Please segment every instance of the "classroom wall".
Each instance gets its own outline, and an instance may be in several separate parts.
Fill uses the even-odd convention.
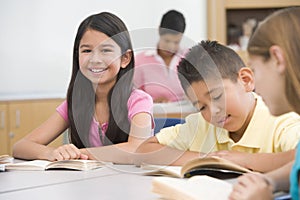
[[[171,9],[176,9],[180,11],[185,15],[187,25],[185,37],[192,41],[199,41],[206,38],[206,0],[189,0],[185,1],[179,0],[84,0],[28,0],[24,1],[20,0],[0,0],[0,27],[1,31],[0,44],[0,96],[18,94],[40,94],[47,97],[64,97],[66,92],[71,72],[73,42],[77,28],[82,20],[91,14],[103,11],[109,11],[118,15],[126,24],[129,30],[131,30],[133,37],[134,48],[142,48],[136,41],[136,36],[148,29],[153,32],[158,27],[162,14]],[[155,36],[150,38],[156,43]]]

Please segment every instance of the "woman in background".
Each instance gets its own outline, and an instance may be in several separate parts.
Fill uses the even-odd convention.
[[[155,103],[163,103],[179,101],[186,99],[177,74],[177,65],[183,56],[184,56],[185,50],[181,49],[180,45],[186,25],[183,14],[175,10],[171,10],[163,15],[159,28],[159,40],[156,49],[152,49],[144,51],[138,54],[135,59],[136,61],[136,68],[134,76],[134,82],[137,88],[141,89],[151,95]]]

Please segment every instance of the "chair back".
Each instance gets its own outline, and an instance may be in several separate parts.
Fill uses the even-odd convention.
[[[155,127],[154,130],[154,134],[158,133],[162,128],[170,127],[171,126],[175,126],[176,124],[180,124],[185,123],[185,120],[180,118],[154,118]]]

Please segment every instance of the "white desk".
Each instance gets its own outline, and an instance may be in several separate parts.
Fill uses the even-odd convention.
[[[0,172],[0,200],[39,199],[50,200],[59,199],[84,200],[97,199],[101,200],[110,199],[150,199],[152,200],[159,199],[159,196],[151,192],[151,182],[153,177],[140,175],[140,169],[130,165],[115,165],[111,167],[106,167],[89,171],[18,171]]]
[[[70,171],[66,170],[37,171],[18,171],[0,172],[0,200],[20,200],[25,199],[36,200],[34,199],[43,200],[91,200],[95,199],[100,200],[117,200],[121,199],[140,200],[160,200],[159,196],[151,192],[151,183],[153,177],[140,175],[142,170],[131,165],[113,165],[89,171]],[[227,182],[234,183],[236,179],[232,179]]]

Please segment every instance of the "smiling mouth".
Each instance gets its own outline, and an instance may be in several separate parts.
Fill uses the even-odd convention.
[[[106,68],[102,68],[104,69],[89,69],[91,72],[96,73],[100,73],[108,69]]]
[[[226,123],[226,122],[231,115],[227,115],[224,119],[223,117],[222,119],[217,121],[218,124],[222,124]]]

